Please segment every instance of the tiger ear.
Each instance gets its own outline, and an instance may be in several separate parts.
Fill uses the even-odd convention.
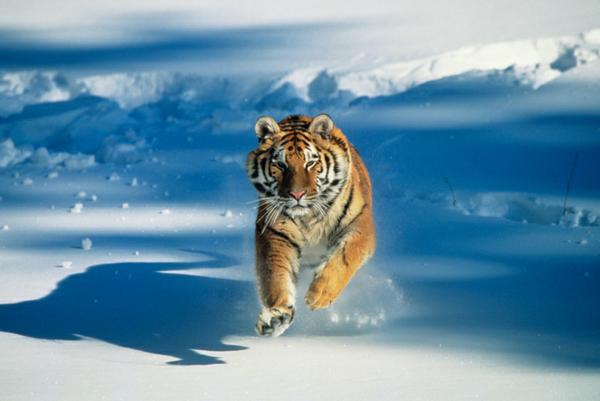
[[[261,141],[267,137],[271,137],[278,133],[280,129],[276,121],[272,117],[266,116],[262,116],[257,119],[255,126],[255,131],[258,138]]]
[[[331,132],[335,127],[334,123],[330,116],[326,114],[321,114],[315,117],[314,117],[308,129],[311,133],[320,135],[324,138],[330,138]]]

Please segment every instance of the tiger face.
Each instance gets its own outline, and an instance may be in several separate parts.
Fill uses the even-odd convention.
[[[272,210],[271,216],[275,219],[282,214],[292,218],[302,217],[310,214],[317,215],[325,215],[331,204],[342,188],[348,175],[349,162],[347,153],[342,151],[339,146],[331,146],[336,138],[331,134],[335,128],[332,120],[326,114],[312,118],[304,116],[290,116],[278,124],[270,117],[262,117],[258,119],[255,129],[259,142],[258,148],[249,154],[247,164],[248,174],[260,197]]]

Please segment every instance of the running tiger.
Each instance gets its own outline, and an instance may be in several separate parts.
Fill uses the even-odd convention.
[[[305,299],[306,304],[314,310],[328,307],[335,301],[357,271],[374,252],[376,239],[372,213],[371,185],[367,170],[358,153],[328,115],[322,114],[314,118],[292,115],[277,123],[273,118],[266,116],[258,119],[254,128],[259,141],[258,148],[249,153],[246,165],[248,175],[259,195],[256,225],[256,265],[258,292],[262,306],[255,329],[259,335],[278,336],[288,328],[294,319],[295,305],[295,283],[301,265],[314,268],[314,275]]]

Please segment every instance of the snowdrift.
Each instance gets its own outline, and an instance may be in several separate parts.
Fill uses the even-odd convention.
[[[360,62],[328,66],[317,66],[295,70],[275,79],[224,77],[218,78],[170,72],[119,73],[74,77],[58,72],[39,71],[7,72],[0,74],[0,168],[5,169],[23,163],[35,163],[51,168],[61,164],[84,169],[97,161],[125,164],[135,163],[151,156],[152,149],[185,147],[207,134],[225,134],[242,130],[259,114],[317,113],[325,110],[334,114],[348,114],[356,106],[381,107],[412,107],[410,115],[417,115],[432,102],[447,99],[449,103],[503,99],[508,104],[511,96],[534,92],[559,78],[588,65],[595,65],[600,53],[600,29],[565,37],[513,41],[468,47],[418,60],[385,63],[364,70]],[[446,115],[455,120],[475,118],[476,113],[460,116],[449,109],[437,111],[436,118]]]

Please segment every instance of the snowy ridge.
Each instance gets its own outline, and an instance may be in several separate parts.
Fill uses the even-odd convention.
[[[600,28],[583,34],[565,37],[515,41],[468,47],[428,58],[405,62],[378,65],[380,59],[370,63],[357,59],[342,67],[297,69],[276,80],[223,77],[208,77],[192,74],[165,72],[120,73],[75,77],[56,72],[11,72],[0,75],[0,169],[11,168],[19,164],[28,163],[51,168],[66,161],[69,154],[85,154],[88,159],[82,163],[72,163],[74,168],[86,168],[96,161],[123,164],[140,162],[156,141],[183,143],[192,142],[197,135],[238,130],[259,113],[305,113],[344,110],[360,97],[384,97],[417,87],[425,89],[429,85],[464,79],[478,93],[493,86],[487,80],[492,77],[500,92],[514,88],[515,84],[536,89],[570,71],[569,77],[593,66],[600,54]],[[599,74],[593,70],[590,80]]]
[[[132,73],[116,73],[75,78],[53,71],[22,71],[14,72],[0,73],[0,118],[21,112],[25,106],[44,103],[67,101],[83,95],[93,96],[115,101],[122,109],[130,110],[143,105],[159,101],[165,98],[170,98],[185,102],[202,101],[226,101],[235,104],[248,95],[244,82],[233,82],[226,78],[209,78],[193,74],[148,71]]]
[[[84,92],[94,95],[115,100],[122,108],[130,108],[155,101],[159,100],[166,89],[173,84],[174,76],[168,73],[150,72],[144,73],[120,73],[105,75],[100,75],[83,78],[79,81]]]
[[[518,82],[536,89],[561,75],[565,71],[596,60],[600,53],[600,30],[596,29],[583,34],[558,38],[529,39],[466,47],[427,58],[381,65],[371,69],[360,71],[336,71],[313,67],[291,72],[278,81],[273,87],[274,91],[286,85],[293,87],[299,97],[307,101],[312,100],[309,94],[310,85],[314,83],[321,72],[325,71],[337,81],[337,90],[350,92],[355,96],[384,96],[402,92],[424,83],[473,71],[489,71],[510,70]]]
[[[209,78],[191,74],[160,72],[118,73],[71,79],[61,73],[31,71],[0,74],[0,117],[20,112],[26,105],[69,100],[83,94],[101,97],[115,101],[122,108],[131,109],[169,97],[185,102],[208,101],[226,102],[231,105],[249,104],[260,110],[271,108],[290,109],[290,104],[320,102],[346,105],[354,98],[363,96],[374,97],[400,93],[419,85],[432,81],[476,71],[493,74],[504,73],[520,84],[536,89],[557,78],[566,71],[597,60],[600,54],[600,28],[582,34],[557,38],[527,39],[466,47],[422,59],[383,64],[379,59],[367,64],[359,60],[336,66],[314,66],[294,70],[271,82],[245,82],[223,78]]]
[[[72,170],[80,170],[92,167],[95,163],[95,156],[80,153],[72,154],[64,152],[49,152],[45,147],[41,147],[34,149],[30,146],[16,147],[11,139],[9,138],[4,140],[0,141],[0,169],[8,168],[24,162],[29,162],[33,165],[47,169],[56,167],[65,168]]]
[[[75,83],[70,82],[64,75],[54,72],[26,71],[24,72],[8,72],[0,75],[0,117],[6,116],[15,113],[20,112],[24,106],[31,104],[61,101],[71,99],[75,94],[80,92],[80,89],[74,87]]]

